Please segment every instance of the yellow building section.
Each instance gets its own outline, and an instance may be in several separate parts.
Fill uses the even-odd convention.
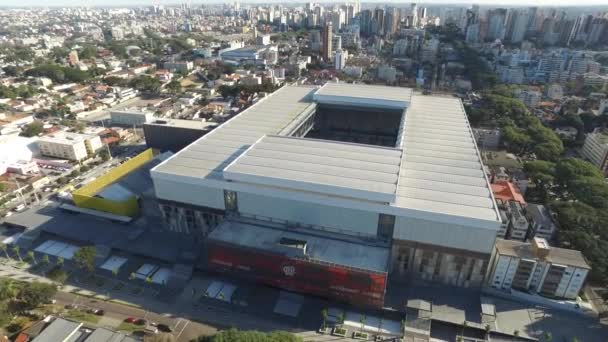
[[[154,154],[152,149],[148,149],[135,157],[118,166],[72,193],[74,203],[79,207],[97,210],[123,216],[136,217],[139,213],[139,209],[137,197],[133,196],[123,201],[116,201],[95,197],[95,195],[105,188],[131,172],[145,164],[154,158]]]

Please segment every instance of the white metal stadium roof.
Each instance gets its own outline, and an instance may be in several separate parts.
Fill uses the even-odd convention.
[[[289,188],[335,196],[390,202],[394,200],[396,190],[402,151],[398,149],[366,145],[311,139],[273,136],[265,136],[237,159],[224,170],[224,177],[229,180]]]
[[[199,181],[240,182],[266,187],[365,201],[380,202],[393,208],[497,222],[499,218],[467,118],[460,100],[456,98],[416,94],[406,88],[328,83],[320,89],[306,86],[285,86],[193,143],[154,169],[152,173],[168,177],[181,176]],[[316,104],[353,104],[404,110],[397,147],[391,148],[313,139],[276,136],[290,131],[282,129],[301,119],[300,114],[315,108]]]

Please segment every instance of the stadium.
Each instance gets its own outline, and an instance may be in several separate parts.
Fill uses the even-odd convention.
[[[169,229],[204,242],[206,268],[282,288],[367,306],[382,307],[388,280],[398,282],[416,278],[463,287],[481,287],[485,279],[500,220],[461,100],[451,97],[424,95],[407,88],[334,83],[321,86],[286,86],[263,99],[153,168],[151,174],[164,221]]]

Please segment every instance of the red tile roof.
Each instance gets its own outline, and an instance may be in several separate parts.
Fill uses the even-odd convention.
[[[526,204],[526,202],[518,187],[512,183],[508,181],[500,180],[502,181],[497,181],[491,185],[492,191],[495,197],[498,201],[498,199],[506,201],[514,201],[518,202],[522,204]]]

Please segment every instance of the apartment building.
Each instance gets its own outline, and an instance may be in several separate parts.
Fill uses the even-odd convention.
[[[77,161],[86,159],[102,147],[102,143],[100,137],[96,135],[83,134],[63,132],[60,132],[41,137],[38,141],[38,145],[41,155]]]
[[[497,239],[494,254],[490,263],[490,274],[487,285],[493,288],[505,291],[516,290],[539,294],[546,297],[555,298],[575,299],[585,283],[590,267],[580,251],[571,250],[549,246],[546,240],[542,238],[534,238],[528,243],[509,240]]]
[[[608,175],[608,133],[600,130],[596,130],[596,131],[587,135],[583,148],[581,152],[584,158],[596,166],[606,175]]]
[[[543,205],[537,204],[529,204],[526,208],[526,216],[530,224],[531,230],[531,235],[535,237],[543,238],[549,240],[552,238],[556,230],[556,226],[553,221],[551,217],[550,213],[547,207]]]
[[[507,236],[511,239],[521,241],[525,241],[528,235],[529,225],[525,215],[525,208],[518,202],[510,201],[507,206],[508,214],[510,221],[508,232]]]

